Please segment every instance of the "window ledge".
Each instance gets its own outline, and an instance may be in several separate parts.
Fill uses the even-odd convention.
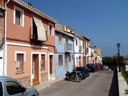
[[[62,68],[64,66],[59,66],[59,68]]]
[[[21,71],[23,72],[16,72],[16,74],[22,74],[26,72]]]
[[[41,71],[45,71],[47,69],[41,69]]]

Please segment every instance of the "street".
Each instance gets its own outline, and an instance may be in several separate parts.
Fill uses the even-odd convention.
[[[44,89],[43,89],[39,92],[40,96],[109,96],[109,93],[113,77],[114,72],[113,71],[103,70],[102,71],[98,71],[94,73],[90,73],[90,76],[84,80],[83,80],[80,82],[79,83],[68,81],[63,80],[51,85],[51,86]]]

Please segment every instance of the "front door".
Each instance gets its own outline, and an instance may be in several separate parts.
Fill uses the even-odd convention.
[[[50,55],[50,75],[52,75],[53,71],[53,57],[54,56]]]
[[[33,80],[33,85],[35,85],[39,84],[39,55],[37,54],[33,54],[32,68]]]
[[[88,65],[86,64],[87,60],[86,59],[86,55],[84,58],[84,66]]]
[[[68,70],[68,56],[69,55],[65,54],[65,74]]]
[[[79,66],[81,66],[81,56],[79,56]]]

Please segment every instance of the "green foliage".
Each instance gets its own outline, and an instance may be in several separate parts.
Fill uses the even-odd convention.
[[[123,69],[122,67],[121,69],[121,73],[125,80],[128,86],[128,79],[124,70]]]
[[[128,96],[128,90],[125,90],[125,94],[127,94]]]
[[[32,4],[30,2],[26,4],[28,4],[28,5],[32,6]]]
[[[117,57],[118,56],[114,56],[112,57],[103,57],[103,64],[109,66],[109,68],[112,68],[118,66],[120,64],[121,67],[123,65],[124,57],[123,56]]]

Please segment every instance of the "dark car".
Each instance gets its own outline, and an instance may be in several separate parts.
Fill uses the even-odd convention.
[[[94,72],[98,69],[96,69],[96,65],[94,64],[87,64],[87,66],[90,70],[90,72]]]
[[[95,70],[96,71],[98,71],[98,64],[94,64]]]
[[[84,79],[89,76],[90,69],[86,66],[81,66],[83,67],[76,67],[75,70],[80,72],[82,75],[81,79]]]

